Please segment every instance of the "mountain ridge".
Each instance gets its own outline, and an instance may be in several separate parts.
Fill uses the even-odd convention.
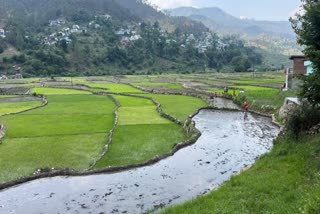
[[[182,7],[173,9],[165,10],[172,16],[181,16],[188,17],[197,21],[205,22],[210,29],[222,33],[237,33],[251,35],[255,36],[256,34],[265,33],[271,35],[284,37],[290,39],[294,39],[295,37],[294,31],[292,30],[291,25],[289,21],[269,21],[249,19],[241,19],[231,15],[227,13],[221,9],[217,7],[198,8],[190,7]],[[215,23],[217,28],[213,28],[213,27],[207,24],[209,20]]]

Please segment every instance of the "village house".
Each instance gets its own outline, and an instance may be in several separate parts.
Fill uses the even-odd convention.
[[[107,20],[111,19],[113,17],[111,15],[107,14],[101,16]]]
[[[18,73],[16,74],[7,76],[7,79],[23,79],[23,78],[22,74]]]
[[[286,82],[284,85],[284,90],[295,89],[300,87],[302,83],[298,78],[295,78],[295,76],[304,75],[308,75],[312,73],[313,73],[313,67],[312,62],[307,59],[304,55],[294,55],[289,58],[289,59],[293,61],[293,64],[292,68],[289,68],[285,70],[286,78]]]
[[[71,28],[71,33],[77,33],[81,32],[80,27],[79,25],[73,25],[72,30]]]
[[[1,38],[5,38],[6,37],[5,32],[5,30],[4,29],[0,29],[0,36]]]
[[[54,26],[60,26],[65,24],[65,20],[59,19],[55,20],[50,20],[49,22],[49,26],[53,27]]]
[[[290,57],[290,61],[291,59],[293,62],[293,67],[292,69],[293,75],[305,75],[307,72],[307,68],[304,64],[305,61],[307,61],[306,57],[302,55],[294,55]]]
[[[121,35],[119,36],[124,35],[130,35],[131,34],[131,30],[129,29],[121,29],[118,31],[116,31],[116,35]]]
[[[66,27],[67,28],[63,28],[64,34],[65,32],[68,36],[70,33],[70,28]]]
[[[134,35],[129,38],[130,41],[134,41],[138,40],[142,38],[140,35]]]
[[[0,80],[7,80],[9,78],[5,75],[1,75],[3,76],[0,76]]]

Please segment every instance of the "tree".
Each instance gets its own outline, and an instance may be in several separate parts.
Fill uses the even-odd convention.
[[[306,98],[315,106],[320,105],[320,41],[320,3],[318,0],[302,0],[304,13],[298,13],[295,17],[290,19],[293,27],[297,35],[298,43],[305,47],[304,52],[307,57],[312,61],[315,69],[314,73],[306,77],[305,76],[304,84],[302,88],[301,97]]]

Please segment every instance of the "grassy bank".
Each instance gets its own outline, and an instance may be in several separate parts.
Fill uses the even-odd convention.
[[[264,156],[250,169],[237,176],[232,177],[231,180],[222,185],[219,189],[208,194],[195,199],[182,205],[176,206],[167,209],[162,213],[262,213],[308,213],[313,214],[320,213],[320,136],[314,137],[305,137],[297,141],[287,138],[278,139],[276,144],[271,153]]]

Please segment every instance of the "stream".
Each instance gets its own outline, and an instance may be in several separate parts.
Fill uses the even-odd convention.
[[[0,191],[0,214],[16,213],[20,214],[31,213],[44,213],[48,214],[65,213],[144,213],[151,211],[158,210],[169,205],[181,203],[206,193],[216,188],[231,177],[254,163],[258,157],[270,151],[273,145],[273,141],[279,133],[279,128],[271,123],[271,119],[251,114],[245,117],[243,112],[234,112],[203,110],[193,118],[196,123],[196,127],[201,131],[202,135],[195,144],[180,150],[176,154],[153,165],[111,174],[104,174],[79,177],[59,177],[40,179]]]

